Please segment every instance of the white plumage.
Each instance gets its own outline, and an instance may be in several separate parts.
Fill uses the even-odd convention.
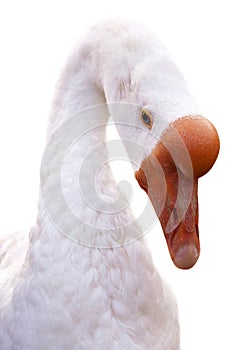
[[[38,218],[29,235],[20,233],[1,241],[0,252],[1,261],[0,282],[0,349],[9,350],[62,350],[67,349],[84,350],[88,349],[161,350],[179,350],[179,329],[176,304],[172,296],[162,282],[155,268],[143,238],[126,245],[129,236],[140,236],[139,228],[136,222],[131,227],[132,232],[122,229],[120,238],[114,231],[115,227],[131,220],[132,214],[129,209],[109,216],[86,207],[76,183],[71,181],[88,153],[105,139],[105,129],[92,129],[69,151],[63,169],[63,192],[73,212],[84,222],[100,225],[104,230],[98,229],[94,238],[97,246],[120,245],[120,247],[103,249],[86,247],[75,242],[58,230],[59,224],[65,224],[67,219],[59,203],[54,200],[54,209],[58,218],[56,225],[51,221],[50,216],[44,205],[43,190],[39,201]],[[198,108],[189,93],[184,80],[160,43],[141,26],[116,20],[102,23],[94,27],[81,39],[68,60],[57,85],[49,120],[47,139],[48,145],[52,137],[71,117],[89,107],[107,103],[114,119],[119,122],[112,103],[130,103],[137,106],[132,114],[126,116],[124,122],[139,127],[137,132],[129,126],[118,126],[120,137],[141,143],[146,149],[136,157],[139,164],[151,150],[168,123],[182,116],[197,113]],[[116,187],[108,167],[105,167],[96,180],[96,189],[109,200],[116,195]],[[47,186],[46,191],[53,199],[54,181],[48,180],[53,177],[57,154],[54,153],[50,163],[42,168],[42,187]],[[152,131],[153,138],[148,138],[148,132],[144,130],[138,112],[138,106],[150,110],[155,120]],[[100,120],[105,126],[108,117],[107,113],[100,116]],[[89,188],[89,174],[87,169],[85,187]],[[85,127],[85,121],[80,118],[79,123]],[[57,139],[57,150],[61,140]]]

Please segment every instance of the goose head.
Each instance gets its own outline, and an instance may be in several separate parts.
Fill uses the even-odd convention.
[[[127,111],[119,113],[119,107],[117,115],[121,115],[121,121],[128,114],[133,115],[135,119],[126,124],[119,121],[118,130],[135,169],[135,176],[139,185],[147,194],[160,221],[172,261],[178,268],[189,269],[197,262],[200,252],[200,248],[198,224],[198,179],[204,175],[211,169],[217,158],[220,146],[218,134],[213,124],[207,119],[200,115],[191,115],[175,118],[170,123],[164,118],[154,118],[152,109],[148,110],[144,108],[140,111],[137,107],[127,107]]]
[[[183,269],[191,268],[197,262],[200,252],[198,225],[198,179],[209,171],[217,158],[220,146],[218,134],[212,123],[207,119],[200,115],[199,108],[191,95],[183,77],[165,49],[160,43],[141,31],[141,34],[134,38],[134,45],[131,49],[129,58],[125,53],[124,61],[128,62],[127,71],[124,64],[120,67],[111,67],[115,75],[115,81],[123,81],[116,90],[112,89],[114,96],[107,96],[111,100],[135,104],[135,107],[129,107],[127,112],[124,107],[123,113],[116,113],[119,122],[118,130],[123,140],[133,140],[136,145],[141,144],[139,148],[126,145],[127,152],[131,154],[130,158],[136,158],[135,164],[135,176],[140,186],[147,194],[160,221],[172,260],[177,267]],[[122,124],[128,114],[127,123]],[[124,76],[129,76],[126,81]]]

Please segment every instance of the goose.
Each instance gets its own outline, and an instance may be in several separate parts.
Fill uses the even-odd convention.
[[[140,24],[119,19],[104,21],[93,26],[79,40],[67,61],[56,86],[48,123],[46,145],[41,164],[41,181],[37,220],[29,233],[20,232],[1,239],[0,252],[1,265],[0,276],[0,348],[6,350],[59,350],[70,349],[178,350],[180,346],[179,322],[176,301],[171,291],[164,283],[154,265],[144,234],[149,229],[158,215],[172,260],[177,267],[183,269],[191,268],[197,261],[200,251],[198,227],[198,211],[197,188],[198,178],[207,173],[213,165],[219,152],[219,140],[217,132],[212,123],[200,115],[199,107],[190,92],[184,79],[167,51],[154,35]],[[116,185],[108,160],[123,157],[124,150],[130,159],[138,184],[147,194],[151,204],[145,207],[139,217],[135,218],[130,208],[130,189],[124,181]],[[105,141],[110,115],[122,140]]]

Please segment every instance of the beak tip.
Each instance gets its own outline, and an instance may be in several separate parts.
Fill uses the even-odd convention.
[[[199,246],[198,248],[195,243],[190,243],[190,244],[183,246],[180,247],[175,254],[173,258],[173,261],[176,266],[177,267],[181,269],[189,269],[193,267],[199,258],[200,252]]]

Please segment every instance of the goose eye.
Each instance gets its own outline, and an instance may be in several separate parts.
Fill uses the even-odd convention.
[[[151,114],[146,110],[143,110],[141,113],[141,118],[144,124],[150,129],[152,128],[152,125],[153,123]]]

